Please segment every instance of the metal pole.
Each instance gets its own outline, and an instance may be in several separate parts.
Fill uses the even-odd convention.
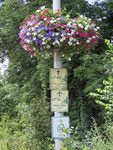
[[[61,4],[60,0],[53,0],[53,11],[54,13],[59,9],[61,8]]]
[[[54,49],[54,68],[62,68],[62,51],[61,53],[59,49]],[[61,7],[60,0],[53,0],[53,12],[55,13],[57,10],[58,9],[62,8]],[[60,150],[60,144],[61,140],[59,139],[55,139],[55,150]],[[64,115],[64,113],[56,112],[54,112],[54,116],[59,116],[59,117]]]

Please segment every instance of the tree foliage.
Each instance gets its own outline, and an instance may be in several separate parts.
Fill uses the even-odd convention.
[[[13,128],[9,134],[13,133],[14,135],[19,136],[19,134],[25,134],[29,141],[34,140],[38,145],[40,142],[40,147],[44,149],[43,145],[47,148],[48,137],[51,137],[51,116],[54,114],[50,112],[50,101],[49,78],[49,68],[53,68],[53,56],[47,58],[43,57],[36,58],[35,56],[31,57],[25,50],[21,48],[20,42],[18,37],[19,27],[27,15],[31,14],[41,6],[46,5],[47,8],[51,7],[51,1],[47,0],[40,1],[40,0],[31,1],[26,0],[27,4],[22,0],[14,0],[10,1],[5,1],[3,5],[0,6],[0,57],[3,62],[5,57],[9,57],[9,64],[4,76],[0,83],[0,106],[2,106],[0,109],[0,119],[1,117],[0,132],[7,119],[7,125]],[[87,2],[83,0],[71,1],[63,0],[65,1],[61,1],[61,6],[66,8],[67,12],[70,12],[71,16],[76,18],[77,12],[84,15],[89,18],[93,19],[100,28],[101,39],[99,40],[99,44],[89,53],[72,54],[69,58],[62,58],[63,67],[68,69],[68,79],[69,101],[69,112],[64,115],[69,115],[71,119],[71,123],[74,127],[78,126],[78,131],[79,139],[84,139],[86,131],[90,129],[92,124],[92,117],[99,119],[101,125],[103,122],[103,110],[105,113],[105,108],[96,103],[94,97],[90,97],[88,93],[91,92],[95,92],[96,88],[103,88],[102,82],[107,79],[109,75],[112,75],[112,58],[108,55],[108,51],[105,55],[104,53],[108,47],[104,40],[106,38],[111,40],[111,36],[113,32],[112,14],[113,10],[113,6],[111,1],[101,3],[97,3],[97,2],[93,5],[91,5]],[[107,61],[108,66],[104,65]],[[46,142],[42,142],[44,138]],[[8,116],[9,120],[5,117]],[[102,17],[106,17],[105,19]]]

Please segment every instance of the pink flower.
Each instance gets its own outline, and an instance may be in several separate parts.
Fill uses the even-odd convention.
[[[74,28],[74,25],[71,25],[71,28]]]
[[[67,40],[68,43],[70,40]]]
[[[63,35],[65,36],[66,39],[67,37],[67,35]]]
[[[60,11],[62,9],[57,9],[57,11]]]
[[[95,43],[94,39],[92,37],[92,43]]]
[[[87,33],[83,33],[83,37],[87,36]]]
[[[82,36],[82,33],[79,32],[79,35]]]
[[[21,40],[20,43],[23,43],[23,40]]]
[[[20,26],[20,29],[22,29],[22,26]]]
[[[95,48],[94,44],[93,47]]]
[[[72,38],[75,38],[75,35],[72,35]]]
[[[69,28],[69,26],[67,25],[64,26],[67,28]]]
[[[79,45],[83,44],[81,43],[83,42],[79,41]]]
[[[86,49],[88,49],[87,45],[85,48]]]
[[[77,34],[76,30],[74,33]]]
[[[89,36],[87,36],[87,39],[89,39]]]
[[[44,17],[42,16],[38,17],[41,19]]]
[[[97,43],[100,43],[98,41],[97,39]]]
[[[68,33],[71,31],[67,30],[65,31]]]
[[[62,48],[66,50],[66,47]]]
[[[42,21],[38,22],[41,24],[44,22]]]

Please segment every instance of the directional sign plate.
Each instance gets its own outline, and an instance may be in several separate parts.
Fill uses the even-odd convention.
[[[69,104],[68,95],[68,90],[64,91],[65,90],[51,90],[51,111],[54,112],[68,112],[68,102]]]
[[[57,139],[63,139],[69,137],[70,137],[70,131],[69,133],[70,125],[70,118],[68,116],[65,116],[61,117],[52,117],[52,138]],[[62,128],[63,130],[62,122],[64,125],[64,127],[68,129],[68,135],[61,130]],[[63,134],[66,136],[61,135]]]
[[[67,88],[67,68],[51,68],[50,71],[50,78],[49,76],[50,80],[50,89],[53,90],[66,90]]]

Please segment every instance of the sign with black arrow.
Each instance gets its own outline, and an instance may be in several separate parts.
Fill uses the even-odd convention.
[[[69,101],[68,96],[68,90],[51,90],[51,111],[54,112],[68,112],[68,105]]]

